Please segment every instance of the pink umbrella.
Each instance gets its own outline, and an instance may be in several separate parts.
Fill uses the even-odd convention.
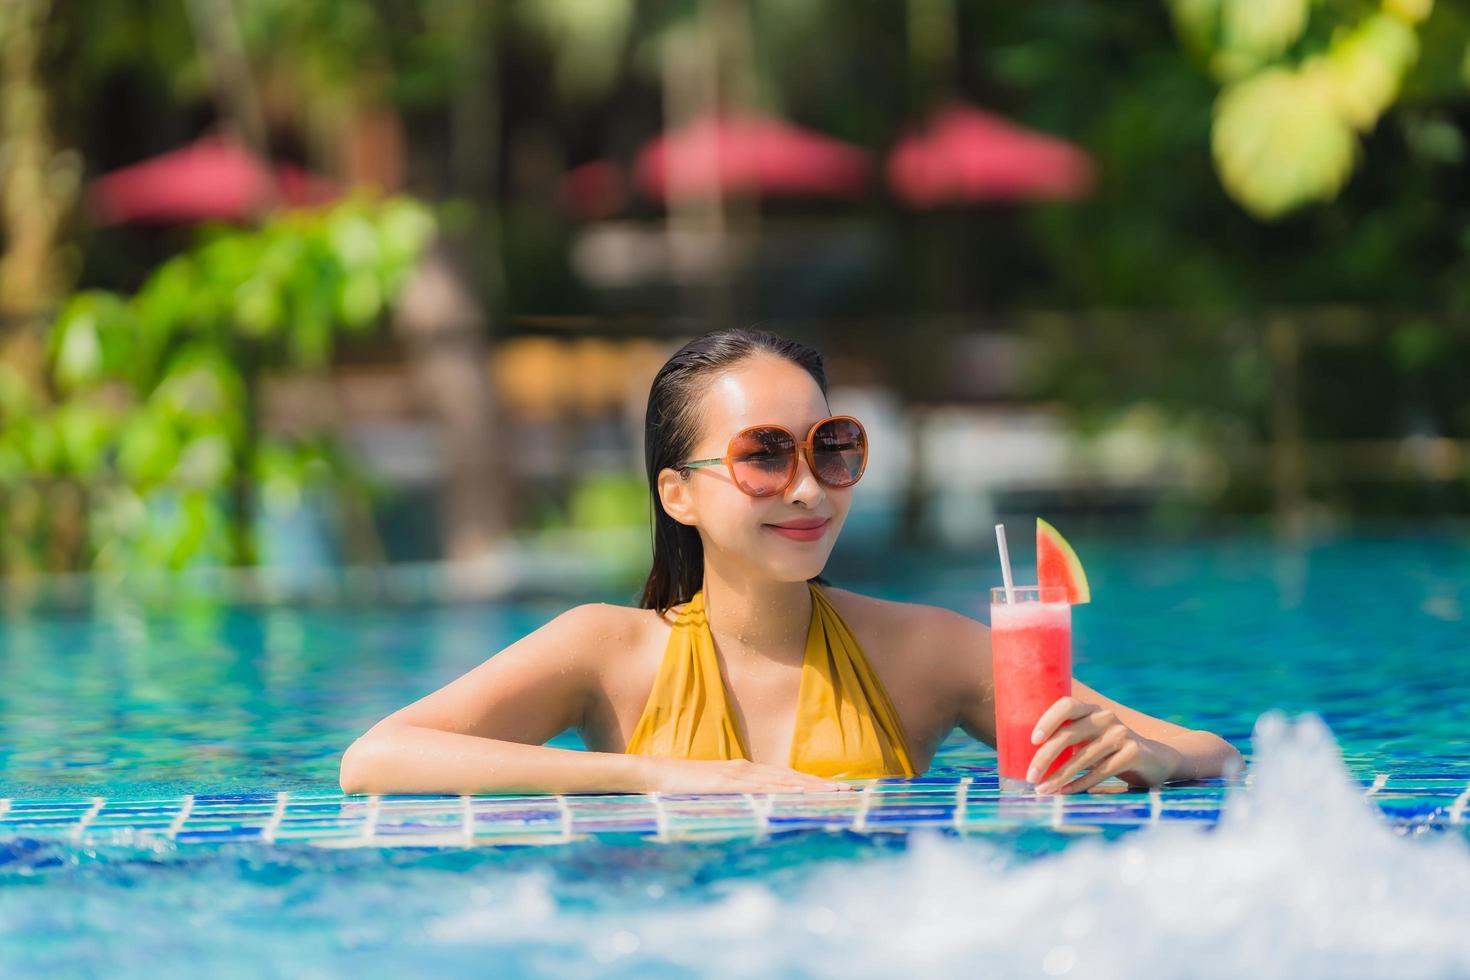
[[[663,200],[730,194],[748,194],[766,197],[787,196],[853,197],[861,194],[867,183],[870,162],[862,149],[773,118],[751,115],[711,116],[700,118],[677,132],[663,134],[641,149],[635,164],[635,182],[648,197]]]
[[[273,202],[291,207],[325,202],[341,194],[338,185],[286,163],[274,167],[274,188],[271,169],[240,143],[223,136],[206,136],[187,146],[111,172],[94,180],[89,190],[89,199],[96,223],[103,225],[135,222],[184,223],[205,220],[248,222]]]
[[[926,129],[906,135],[891,152],[886,170],[891,188],[901,199],[918,208],[931,208],[944,203],[998,200],[1071,199],[1086,195],[1093,183],[1092,161],[1084,151],[1063,140],[1020,127],[996,115],[958,103],[936,113]]]

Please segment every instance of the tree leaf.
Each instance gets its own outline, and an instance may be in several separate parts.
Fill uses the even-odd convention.
[[[1212,51],[1215,46],[1219,28],[1221,0],[1169,0],[1168,6],[1175,31],[1186,50],[1196,57],[1201,57]]]
[[[222,487],[233,473],[233,452],[231,444],[221,433],[208,433],[194,438],[183,447],[173,473],[174,478],[179,485],[204,489]]]
[[[66,305],[53,328],[50,338],[54,373],[59,387],[65,391],[72,391],[95,384],[102,378],[104,369],[103,346],[100,333],[106,326],[105,321],[116,314],[115,306],[118,301],[107,293],[87,292],[73,297]]]
[[[56,427],[65,468],[70,473],[85,481],[94,481],[100,477],[104,468],[105,456],[116,430],[115,417],[101,406],[84,400],[74,399],[61,405],[55,413]]]
[[[1248,52],[1265,59],[1279,55],[1300,38],[1306,26],[1310,7],[1310,0],[1221,0],[1222,47]]]
[[[538,28],[552,43],[556,51],[556,77],[559,88],[568,95],[593,97],[603,93],[616,77],[634,11],[631,0],[538,0],[520,7],[534,28]]]
[[[1376,15],[1366,19],[1351,30],[1337,35],[1324,56],[1311,62],[1304,70],[1320,71],[1329,88],[1334,106],[1341,116],[1362,132],[1371,129],[1382,113],[1393,101],[1406,74],[1417,58],[1419,49],[1417,37],[1413,29],[1396,16]]]
[[[141,490],[147,490],[164,482],[173,471],[179,457],[179,442],[174,426],[159,412],[143,411],[135,413],[130,417],[119,438],[118,466],[121,473],[128,482]]]
[[[1302,74],[1279,68],[1269,70],[1226,87],[1217,100],[1212,129],[1212,150],[1217,171],[1227,192],[1256,217],[1273,218],[1307,202],[1332,199],[1344,183],[1354,163],[1356,142],[1352,129],[1337,112],[1328,85]]]

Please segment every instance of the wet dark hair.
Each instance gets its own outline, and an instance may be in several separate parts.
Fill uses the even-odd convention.
[[[652,513],[652,566],[637,606],[663,613],[672,606],[689,601],[703,584],[703,543],[696,528],[674,520],[662,507],[657,486],[659,473],[665,468],[678,468],[691,457],[700,427],[699,400],[714,376],[731,369],[750,356],[763,353],[780,357],[806,370],[826,396],[827,383],[821,354],[805,344],[764,331],[746,328],[732,328],[707,333],[686,343],[662,366],[652,382],[646,413],[644,450]],[[823,585],[829,584],[820,575],[808,580]]]

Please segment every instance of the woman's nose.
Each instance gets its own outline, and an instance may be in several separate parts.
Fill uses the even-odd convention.
[[[798,453],[796,474],[787,489],[785,496],[787,501],[805,501],[809,503],[819,501],[825,492],[825,487],[814,475],[805,453]]]

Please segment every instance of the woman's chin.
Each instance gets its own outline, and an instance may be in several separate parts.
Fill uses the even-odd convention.
[[[778,581],[797,582],[804,582],[823,573],[826,563],[827,554],[825,548],[819,559],[797,563],[785,562],[768,566],[772,577]]]

